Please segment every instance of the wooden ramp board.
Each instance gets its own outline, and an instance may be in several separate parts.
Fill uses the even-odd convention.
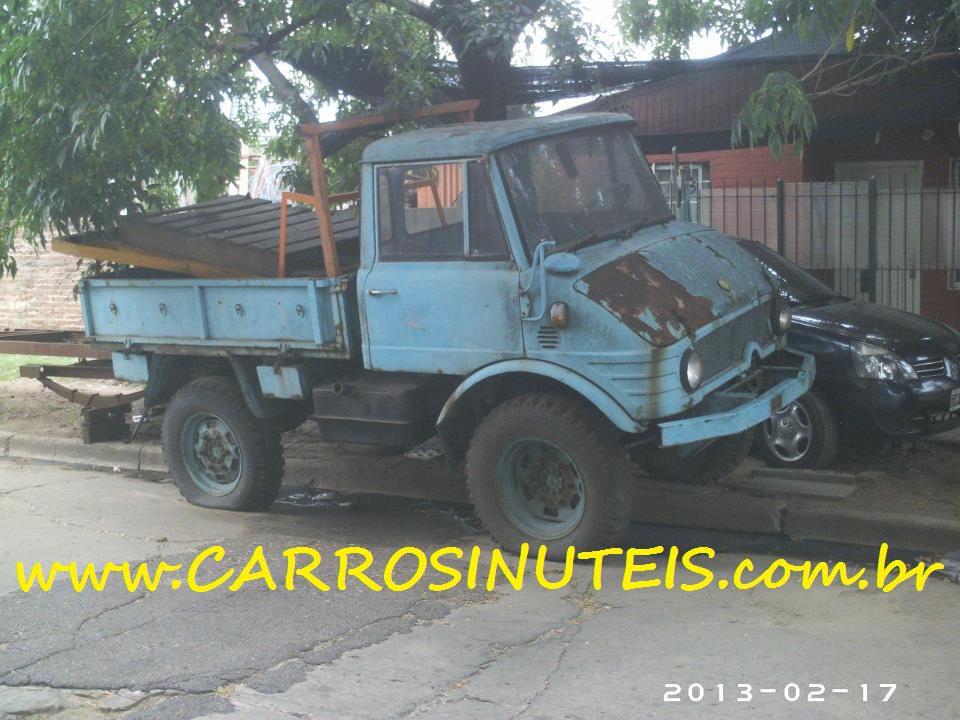
[[[280,203],[243,196],[227,196],[221,198],[164,212],[132,218],[111,233],[85,233],[55,240],[52,249],[71,255],[121,263],[199,277],[275,277],[277,273],[280,218]],[[323,259],[318,225],[314,210],[295,204],[288,208],[287,267],[291,276],[323,274]],[[343,264],[347,266],[355,264],[359,258],[359,221],[356,209],[335,211],[332,215],[334,235]]]
[[[95,348],[88,343],[83,332],[39,329],[20,329],[0,332],[0,355],[23,355],[103,359],[112,357],[109,349]]]

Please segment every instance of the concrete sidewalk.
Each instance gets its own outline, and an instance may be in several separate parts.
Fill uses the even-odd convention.
[[[881,473],[842,474],[829,472],[773,471],[751,458],[732,476],[716,487],[639,481],[633,518],[635,522],[787,536],[795,540],[819,540],[875,546],[885,542],[896,548],[938,553],[960,549],[960,482],[948,489],[924,485],[924,478],[912,478],[909,484]],[[285,484],[289,492],[335,491],[345,494],[374,494],[459,503],[468,502],[462,478],[441,460],[413,460],[400,455],[384,455],[372,450],[323,445],[309,447],[309,457],[297,456],[304,448],[295,446],[287,449]],[[162,450],[156,443],[102,443],[85,446],[79,439],[39,437],[0,431],[0,456],[81,467],[101,468],[118,472],[167,473]],[[960,444],[960,431],[944,435],[939,442]]]

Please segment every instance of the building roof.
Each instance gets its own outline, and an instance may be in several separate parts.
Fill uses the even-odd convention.
[[[743,46],[735,48],[700,62],[711,62],[745,60],[790,60],[808,58],[818,58],[828,52],[832,55],[840,55],[847,54],[846,50],[826,37],[814,38],[801,38],[795,33],[772,34]]]
[[[720,54],[706,58],[676,61],[651,61],[651,65],[663,63],[663,71],[658,71],[653,66],[647,79],[615,92],[604,94],[590,101],[561,112],[577,113],[599,111],[622,111],[628,102],[639,95],[657,92],[657,84],[706,71],[733,68],[756,68],[760,66],[789,65],[800,63],[813,63],[828,52],[832,55],[848,55],[844,48],[824,37],[803,39],[793,32],[770,35],[740,47],[730,49]]]
[[[634,119],[629,115],[617,113],[587,113],[583,114],[569,114],[501,121],[451,125],[409,132],[381,139],[370,144],[363,153],[363,161],[375,163],[390,162],[405,162],[483,156],[508,146],[540,137],[554,135],[597,126],[632,124]]]

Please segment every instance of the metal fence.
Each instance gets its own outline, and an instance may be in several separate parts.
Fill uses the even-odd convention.
[[[688,184],[686,193],[674,191],[667,196],[678,215],[715,228],[728,235],[756,240],[774,249],[810,271],[840,293],[912,312],[916,312],[960,327],[960,189],[911,187],[906,181],[900,184],[870,181],[787,183],[779,180],[773,185],[756,186],[749,183],[707,187]]]

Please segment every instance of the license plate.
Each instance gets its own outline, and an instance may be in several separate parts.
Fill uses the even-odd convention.
[[[950,411],[952,412],[960,410],[960,389],[956,389],[951,392],[950,405]]]

